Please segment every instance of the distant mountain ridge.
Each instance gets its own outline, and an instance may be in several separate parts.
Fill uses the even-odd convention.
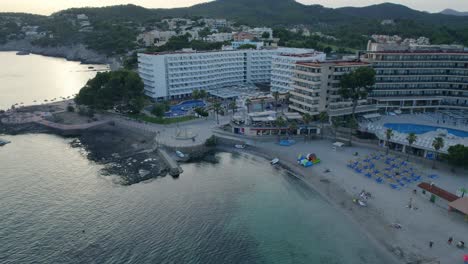
[[[60,11],[48,17],[44,16],[35,16],[27,19],[31,21],[42,21],[42,25],[55,35],[55,39],[47,41],[55,45],[77,41],[84,41],[93,49],[114,53],[117,46],[120,53],[132,45],[138,33],[137,27],[154,28],[155,24],[164,18],[178,17],[197,18],[203,17],[216,18],[224,18],[242,24],[252,26],[269,26],[277,29],[299,25],[303,25],[312,30],[336,37],[340,43],[332,43],[332,45],[339,44],[358,49],[364,48],[370,34],[378,34],[399,35],[405,38],[424,36],[430,38],[434,44],[453,43],[468,45],[468,16],[460,16],[437,13],[431,13],[415,10],[403,5],[388,3],[359,7],[328,8],[320,5],[305,5],[292,0],[216,0],[183,8],[163,9],[149,9],[134,5],[125,5],[96,8],[77,8]],[[69,24],[69,18],[78,14],[86,14],[95,29],[89,33],[78,33],[71,30],[74,26]],[[289,43],[281,43],[299,47],[307,46],[305,39],[297,39]],[[280,38],[287,41],[294,37],[286,29]],[[381,24],[382,20],[393,20],[394,23]],[[7,13],[0,13],[0,23],[2,17],[8,17]],[[70,30],[64,30],[64,25],[68,25]],[[3,42],[8,34],[4,34]],[[0,43],[3,41],[0,33]]]
[[[448,15],[459,16],[468,16],[468,12],[462,12],[451,9],[446,9],[442,11],[441,10],[440,14]]]

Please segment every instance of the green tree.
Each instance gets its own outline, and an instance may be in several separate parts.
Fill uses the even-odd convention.
[[[85,105],[97,109],[107,110],[119,105],[123,105],[131,108],[130,102],[133,99],[144,96],[144,85],[137,73],[125,70],[116,71],[99,73],[93,79],[89,80],[85,86],[81,89],[75,99],[75,102],[80,105]]]
[[[321,136],[323,140],[323,135],[324,125],[329,119],[328,113],[325,111],[321,112],[320,112],[318,117],[321,124]]]
[[[199,99],[200,97],[200,90],[196,89],[192,91],[192,98],[195,99]]]
[[[158,104],[153,105],[151,112],[154,116],[159,117],[159,118],[164,117],[166,110],[165,105],[161,103],[156,103]]]
[[[338,92],[344,100],[350,99],[352,102],[352,118],[357,122],[355,115],[356,110],[359,100],[367,99],[368,95],[372,90],[372,88],[375,83],[375,72],[373,68],[367,67],[361,67],[350,73],[343,75],[340,81],[340,88]]]
[[[275,111],[277,112],[278,103],[279,99],[279,93],[280,92],[277,91],[273,92],[273,96],[275,101]]]
[[[200,91],[199,89],[199,95],[200,99],[206,99],[207,97],[207,92],[205,90],[201,89]]]
[[[229,109],[231,109],[233,114],[236,112],[237,106],[236,101],[234,100],[230,102],[229,105]]]
[[[203,109],[204,108],[199,107],[194,110],[196,114],[197,113],[200,116],[204,117],[208,117],[209,116],[208,112]]]
[[[433,161],[433,168],[435,168],[435,164],[437,155],[438,155],[438,151],[444,147],[444,139],[441,137],[435,137],[432,144],[433,147],[436,151]]]
[[[308,132],[308,136],[310,136],[309,129],[309,127],[308,127],[311,122],[312,122],[313,118],[310,114],[306,113],[305,112],[302,116],[303,121],[306,126],[307,126]]]
[[[217,124],[219,124],[219,113],[221,109],[221,104],[217,99],[213,104],[213,109],[216,115]]]
[[[278,134],[278,141],[280,141],[281,128],[285,127],[287,123],[285,119],[281,116],[279,116],[275,121],[275,123],[274,121],[276,128],[277,126]]]
[[[407,139],[410,149],[412,150],[412,145],[416,142],[417,138],[416,134],[412,132],[410,133],[409,133],[406,139]],[[407,160],[409,160],[409,156],[410,152],[408,150],[407,153],[408,151]]]
[[[257,46],[252,44],[243,44],[239,46],[238,49],[240,50],[255,49],[257,48]]]
[[[269,39],[270,37],[270,33],[268,32],[263,32],[262,34],[262,38],[265,39]]]
[[[327,46],[324,50],[324,51],[326,54],[330,54],[333,50],[330,46]]]
[[[468,167],[468,148],[463,145],[459,144],[458,144],[454,146],[450,146],[448,149],[448,155],[446,156],[449,163],[453,166]]]
[[[294,134],[295,131],[296,133],[298,129],[298,125],[297,122],[293,121],[289,123],[289,129],[290,133]]]
[[[288,91],[285,96],[285,97],[284,101],[286,105],[286,109],[289,109],[289,107],[291,95]],[[285,107],[281,108],[284,109],[284,108]]]
[[[132,98],[129,102],[128,106],[131,112],[134,113],[140,113],[143,108],[145,104],[145,98],[142,96],[137,96],[139,97]]]
[[[390,141],[392,138],[394,134],[392,129],[387,129],[385,133],[386,138],[387,146],[386,154],[388,155],[390,146]]]
[[[247,113],[250,113],[250,108],[252,104],[252,103],[251,99],[246,99],[245,104],[247,108]]]

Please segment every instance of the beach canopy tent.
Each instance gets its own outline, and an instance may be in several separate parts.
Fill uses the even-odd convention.
[[[448,204],[451,209],[456,209],[456,210],[461,212],[466,215],[468,215],[468,197],[462,197],[464,198],[460,198]]]
[[[377,113],[373,113],[371,114],[367,114],[362,116],[366,119],[373,119],[381,117],[381,115]]]
[[[428,184],[430,183],[423,182],[418,185],[421,189],[425,190],[439,197],[448,201],[449,202],[453,202],[459,199],[460,198],[456,195],[438,187],[434,185]]]

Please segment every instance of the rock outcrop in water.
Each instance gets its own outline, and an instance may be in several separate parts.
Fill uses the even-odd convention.
[[[120,68],[120,62],[116,58],[110,57],[100,54],[95,51],[88,49],[82,44],[78,44],[70,46],[47,47],[43,47],[32,45],[29,41],[25,40],[9,41],[6,44],[0,45],[0,51],[23,51],[46,56],[57,57],[61,57],[73,61],[80,61],[87,64],[110,64],[112,69]]]

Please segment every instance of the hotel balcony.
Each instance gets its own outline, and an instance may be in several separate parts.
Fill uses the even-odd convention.
[[[328,109],[328,112],[329,116],[333,117],[340,116],[348,115],[352,114],[352,105],[351,107],[347,107],[334,109]],[[356,113],[363,113],[368,112],[377,111],[378,109],[377,105],[373,104],[369,105],[358,105],[356,108],[355,114]]]

